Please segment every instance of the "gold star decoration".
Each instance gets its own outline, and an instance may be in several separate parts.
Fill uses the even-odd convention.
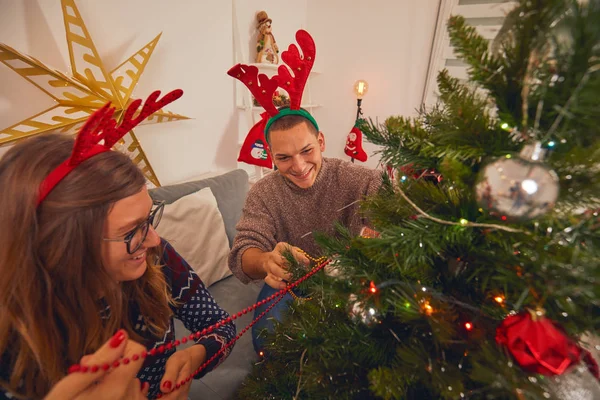
[[[55,100],[56,104],[48,109],[0,131],[0,146],[16,142],[25,138],[51,131],[66,133],[75,133],[92,113],[110,101],[116,109],[115,118],[120,122],[124,111],[133,100],[131,95],[145,68],[160,38],[160,34],[132,56],[111,71],[107,72],[81,16],[73,0],[61,0],[72,74],[72,78],[49,67],[35,58],[23,54],[0,42],[0,61]],[[153,185],[161,186],[135,134],[132,129],[120,142],[116,147],[129,154]],[[170,122],[189,118],[160,109],[141,124]]]

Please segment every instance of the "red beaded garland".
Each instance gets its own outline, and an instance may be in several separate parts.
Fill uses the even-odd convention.
[[[185,384],[189,382],[192,378],[203,370],[226,350],[234,345],[233,344],[265,315],[292,289],[309,278],[327,265],[330,261],[324,261],[314,268],[304,276],[288,286],[265,299],[256,303],[252,306],[247,308],[220,321],[209,327],[197,332],[193,333],[186,337],[152,349],[148,352],[144,351],[139,355],[135,354],[130,359],[136,361],[146,358],[149,353],[152,356],[178,346],[182,343],[185,344],[189,340],[202,337],[220,327],[225,325],[267,303],[271,303],[268,308],[264,311],[249,324],[234,338],[223,347],[208,360],[207,360],[191,375],[181,382],[176,384],[175,389],[178,389]],[[107,372],[112,366],[105,362],[102,366],[94,365],[90,367],[73,364],[68,370],[69,374],[76,372],[96,372],[101,368]],[[118,359],[112,365],[113,368],[118,367],[121,363]],[[123,358],[122,363],[127,364],[131,361],[129,358]],[[159,393],[156,398],[162,398],[163,394]]]

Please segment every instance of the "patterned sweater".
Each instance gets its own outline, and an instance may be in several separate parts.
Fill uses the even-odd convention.
[[[219,321],[229,317],[228,313],[219,307],[200,279],[187,263],[168,242],[162,240],[161,246],[164,248],[162,261],[163,269],[168,286],[174,299],[179,306],[171,306],[175,318],[179,319],[189,331],[195,332],[212,325]],[[160,391],[160,382],[164,374],[166,361],[177,349],[170,349],[154,356],[148,355],[137,376],[141,381],[150,383],[149,398],[155,398]],[[211,357],[236,336],[236,329],[234,323],[230,323],[214,330],[212,334],[197,339],[195,343],[204,345],[206,349],[206,360]],[[132,314],[136,322],[134,326],[136,332],[147,339],[142,343],[150,350],[164,344],[181,338],[184,334],[175,332],[173,317],[163,338],[158,341],[150,335],[141,315],[134,310]],[[225,351],[195,378],[199,378],[220,364],[230,353],[233,346]],[[10,394],[0,390],[0,399],[13,399]],[[101,314],[111,313],[106,308]]]
[[[381,184],[381,171],[372,170],[338,159],[323,158],[322,167],[313,185],[306,189],[300,188],[276,172],[268,175],[253,185],[248,194],[241,218],[236,227],[237,233],[228,259],[229,267],[238,279],[248,284],[252,279],[243,272],[241,262],[242,255],[248,248],[257,248],[263,251],[272,251],[278,242],[286,242],[302,249],[312,256],[319,256],[320,250],[313,237],[313,232],[321,232],[334,235],[336,221],[348,228],[356,236],[367,222],[359,215],[359,200],[376,192]]]

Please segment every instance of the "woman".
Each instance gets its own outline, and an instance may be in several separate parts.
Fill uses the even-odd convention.
[[[115,127],[108,105],[92,116],[79,134],[77,141],[58,134],[41,135],[19,143],[9,150],[0,161],[0,272],[0,389],[15,396],[26,398],[43,398],[82,355],[94,352],[119,329],[124,329],[131,339],[152,350],[175,340],[173,317],[179,318],[190,331],[195,332],[228,318],[228,314],[217,305],[198,277],[170,245],[159,237],[154,229],[160,221],[163,204],[154,204],[149,195],[143,174],[126,155],[108,149],[123,135],[153,112],[179,96],[166,95],[160,102],[156,92],[150,96],[137,118],[132,118],[140,102],[130,106],[120,127]],[[222,351],[196,378],[218,365],[232,349],[224,347],[235,335],[235,328],[230,319],[209,334],[197,339],[196,344],[184,350],[168,349],[153,356],[148,355],[138,377],[149,384],[149,396],[173,392],[168,398],[187,398],[189,383],[175,391],[177,384],[188,377],[217,352]]]

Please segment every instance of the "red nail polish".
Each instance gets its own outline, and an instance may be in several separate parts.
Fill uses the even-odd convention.
[[[110,347],[112,348],[116,348],[120,346],[125,339],[125,334],[124,330],[119,330],[111,339],[109,343]]]

